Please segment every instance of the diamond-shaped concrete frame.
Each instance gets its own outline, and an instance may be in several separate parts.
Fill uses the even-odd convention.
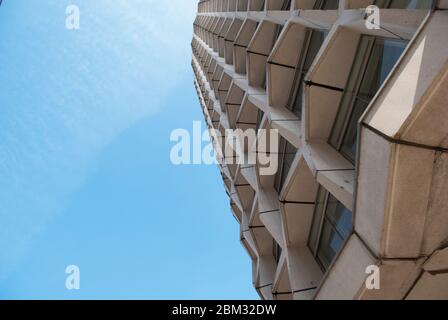
[[[312,10],[315,0],[293,0],[290,10],[282,10],[283,0],[203,0],[199,2],[192,43],[195,84],[207,124],[224,132],[228,128],[253,129],[258,121],[258,109],[264,112],[260,129],[278,129],[280,135],[299,149],[280,194],[274,190],[274,176],[261,176],[259,164],[220,165],[222,176],[234,216],[241,225],[241,241],[253,262],[253,284],[263,299],[389,299],[448,298],[448,250],[445,242],[448,237],[448,108],[448,48],[446,44],[448,29],[448,0],[435,1],[431,10],[381,9],[381,29],[366,29],[364,8],[374,2],[367,0],[339,0],[339,10]],[[409,40],[409,46],[360,120],[357,162],[353,165],[327,143],[356,52],[360,34]],[[354,213],[354,230],[327,272],[323,273],[307,246],[318,186],[323,187]],[[330,31],[305,80],[302,119],[298,118],[286,108],[307,29],[322,29]],[[367,290],[365,286],[366,268],[377,264],[382,276],[381,290]],[[275,44],[270,44],[275,25],[283,25],[283,31]],[[272,249],[274,239],[283,249],[277,264]],[[260,86],[265,75],[267,80],[267,91]]]

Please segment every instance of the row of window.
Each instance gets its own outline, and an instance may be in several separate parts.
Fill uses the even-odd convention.
[[[339,5],[339,0],[316,0],[313,9],[318,10],[334,10],[338,9]],[[290,10],[291,6],[292,0],[284,0],[282,5],[281,10]]]
[[[302,104],[303,84],[303,80],[316,56],[325,39],[328,34],[328,30],[321,30],[311,29],[307,31],[302,52],[297,68],[292,92],[290,96],[289,102],[287,107],[300,118],[302,114]],[[415,9],[422,8],[430,8],[432,4],[432,0],[377,0],[374,4],[380,7],[385,8]],[[337,1],[333,1],[317,0],[315,7],[317,9],[337,9],[338,6]]]
[[[431,8],[432,4],[433,4],[433,0],[376,0],[374,4],[375,5],[381,8],[400,9],[426,9]]]
[[[328,143],[332,146],[351,162],[355,162],[356,154],[358,121],[402,54],[408,41],[376,37],[368,35],[361,35],[357,51],[333,126]],[[348,209],[324,188],[320,187],[317,196],[312,225],[309,237],[308,246],[322,270],[326,271],[350,234],[353,227],[353,221],[352,212]],[[295,78],[287,107],[301,120],[302,114],[302,99],[304,87],[304,79],[328,34],[326,30],[311,30],[307,31],[301,55],[296,70]],[[275,188],[280,194],[296,154],[297,149],[282,137],[279,146],[279,168],[275,181]],[[431,7],[433,0],[376,0],[375,5],[383,8],[406,9],[427,9]],[[323,1],[316,1],[316,8],[327,9],[337,9],[337,1]]]
[[[370,36],[362,36],[358,47],[358,51],[351,72],[333,128],[330,138],[329,143],[350,160],[354,161],[356,152],[357,124],[360,117],[367,107],[369,103],[378,90],[401,55],[406,45],[405,41],[386,39]],[[352,213],[346,208],[333,196],[327,192],[324,188],[320,187],[315,206],[314,218],[309,239],[309,247],[319,265],[325,271],[341,248],[352,227]],[[285,139],[281,138],[279,146],[279,168],[275,181],[275,188],[280,194],[295,157],[297,149]],[[305,57],[302,68],[303,72],[298,76],[301,83],[311,63]],[[321,39],[325,35],[321,32],[312,32],[316,36],[310,35],[308,45],[312,47],[313,39]],[[295,97],[295,106],[301,108],[300,101],[302,99]],[[300,86],[298,95],[302,93],[303,85]]]
[[[433,2],[432,0],[377,0],[372,3],[380,8],[401,9],[425,9],[430,8]],[[318,10],[337,10],[339,6],[339,0],[316,0],[314,4],[313,9]],[[280,6],[275,9],[277,10],[290,10],[291,8],[292,0],[283,0]],[[261,1],[253,4],[252,5],[251,11],[260,11],[264,10],[265,6],[265,1]]]
[[[330,10],[338,8],[339,0],[316,0],[313,9],[325,9]],[[272,4],[270,10],[281,10],[285,11],[291,9],[291,5],[293,0],[283,0],[283,2]],[[261,11],[265,9],[266,1],[258,1],[250,3],[250,11]],[[237,11],[246,11],[249,7],[249,3],[248,1],[245,3],[240,3],[238,6]],[[227,11],[227,8],[218,8],[218,10],[222,10]],[[200,12],[205,10],[198,9]],[[231,12],[235,9],[230,9]],[[216,9],[211,9],[214,10]]]
[[[332,146],[353,163],[355,162],[358,121],[404,51],[408,41],[377,37],[368,35],[361,35],[357,50],[338,110],[328,142]],[[353,213],[347,208],[321,185],[317,194],[311,227],[307,245],[323,272],[327,270],[349,236],[353,228]],[[300,120],[302,116],[302,99],[304,87],[304,80],[324,41],[328,34],[327,30],[309,29],[306,34],[302,52],[297,65],[293,86],[287,106]],[[284,138],[280,138],[279,149],[279,169],[275,177],[274,186],[278,194],[282,190],[298,150]],[[406,9],[426,9],[432,6],[433,0],[376,0],[374,4],[383,8]],[[314,9],[334,10],[338,8],[338,1],[332,0],[316,0]],[[282,247],[273,239],[273,255],[278,264],[282,253]],[[259,129],[264,115],[263,111],[258,110],[256,127]],[[282,32],[283,25],[277,25],[273,46]],[[291,4],[291,0],[285,0],[281,10],[287,10]],[[266,90],[266,79],[264,79],[264,87]]]

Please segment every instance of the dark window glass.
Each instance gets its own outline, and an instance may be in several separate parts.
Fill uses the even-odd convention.
[[[338,201],[335,197],[330,194],[327,202],[326,211],[326,217],[338,233],[344,239],[348,237],[352,227],[352,215],[351,211],[344,207],[341,202]]]
[[[258,109],[257,117],[256,130],[257,132],[260,128],[260,127],[262,120],[264,116],[264,112],[260,109]]]
[[[291,0],[284,0],[282,6],[281,10],[290,10],[291,4]]]
[[[358,45],[357,52],[344,93],[339,109],[338,114],[335,120],[329,142],[337,149],[339,145],[340,135],[343,130],[345,123],[345,115],[349,114],[351,104],[357,90],[357,86],[362,76],[364,67],[370,51],[376,38],[368,36],[363,36]]]
[[[374,4],[381,8],[402,9],[427,9],[431,8],[433,1],[434,0],[376,0]]]
[[[274,240],[273,243],[273,253],[275,260],[277,264],[279,263],[282,252],[282,249],[280,245]]]
[[[322,269],[326,271],[335,257],[341,249],[344,242],[350,234],[353,225],[352,216],[352,212],[348,209],[333,196],[326,191],[323,187],[319,187],[314,213],[313,221],[310,233],[308,245]]]
[[[283,25],[281,25],[277,24],[276,27],[275,33],[271,47],[272,48],[273,48],[279,37],[283,29]],[[264,72],[263,76],[262,85],[262,89],[263,87],[266,91],[267,86],[266,79],[266,75]]]
[[[338,114],[335,120],[329,142],[334,147],[339,150],[349,159],[354,163],[356,151],[357,129],[358,121],[377,92],[404,51],[407,42],[399,40],[379,38],[371,36],[362,36],[359,44],[357,53],[346,88],[339,109]]]
[[[276,28],[274,37],[273,42],[271,46],[271,48],[273,48],[275,44],[280,36],[280,35],[283,30],[283,25],[278,24],[277,26],[276,24]]]
[[[297,68],[293,85],[293,89],[292,94],[288,103],[288,107],[300,120],[302,117],[302,108],[303,88],[304,84],[303,81],[310,68],[322,45],[328,33],[326,31],[316,30],[309,30],[306,35],[304,44],[304,48],[303,53],[299,60],[299,64]]]
[[[279,145],[278,164],[278,168],[277,173],[275,179],[274,186],[277,192],[280,194],[293,162],[297,152],[297,148],[296,148],[285,139],[282,137],[280,137]]]
[[[318,242],[321,226],[322,219],[328,195],[328,194],[324,188],[319,188],[319,189],[316,201],[313,219],[313,223],[311,229],[309,239],[309,246],[314,253],[317,249]]]
[[[314,9],[329,10],[337,10],[339,6],[339,0],[316,0],[314,7]]]

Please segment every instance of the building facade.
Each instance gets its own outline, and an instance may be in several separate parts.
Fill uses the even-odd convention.
[[[232,211],[241,226],[240,238],[253,263],[253,284],[262,299],[448,299],[448,0],[203,0],[198,2],[198,13],[194,25],[192,64],[198,96],[208,127],[224,134],[229,129],[277,130],[279,134],[278,146],[255,151],[278,155],[278,170],[272,175],[261,174],[263,163],[238,163],[221,159],[220,168]],[[226,140],[215,139],[215,147],[221,151]],[[258,147],[249,146],[241,151],[247,153]]]

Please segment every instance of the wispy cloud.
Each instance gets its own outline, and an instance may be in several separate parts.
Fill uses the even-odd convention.
[[[61,211],[70,199],[70,195],[82,184],[97,156],[117,136],[136,121],[156,114],[170,90],[174,88],[178,80],[188,69],[190,28],[196,3],[189,0],[164,1],[144,0],[76,0],[81,9],[81,31],[64,30],[65,1],[51,0],[41,2],[39,6],[30,6],[28,0],[16,0],[2,5],[0,32],[0,85],[0,103],[2,110],[0,117],[0,265],[0,280],[5,278],[24,259],[33,239],[57,213]]]

